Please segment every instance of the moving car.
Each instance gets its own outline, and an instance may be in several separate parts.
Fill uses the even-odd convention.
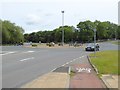
[[[99,47],[100,48],[98,44],[95,44],[95,47],[94,44],[95,43],[90,43],[86,46],[85,51],[96,51],[94,50],[99,51]]]

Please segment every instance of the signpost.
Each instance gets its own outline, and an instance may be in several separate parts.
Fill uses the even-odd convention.
[[[94,29],[94,49],[95,47],[94,53],[94,57],[96,57],[96,29]]]

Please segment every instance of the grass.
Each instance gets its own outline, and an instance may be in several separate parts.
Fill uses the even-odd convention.
[[[118,41],[111,41],[112,44],[120,45],[120,42]]]
[[[73,77],[75,75],[75,71],[71,70],[70,75],[70,77]]]
[[[92,57],[94,56],[93,52],[91,55],[90,53],[90,57],[92,64],[94,64],[98,70],[100,74],[119,74],[120,76],[120,69],[118,69],[118,51],[116,50],[112,50],[110,51],[104,51],[98,52],[96,53],[96,57]],[[120,51],[119,52],[120,54]]]

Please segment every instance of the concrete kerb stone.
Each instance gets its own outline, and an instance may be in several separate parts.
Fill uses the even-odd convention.
[[[69,66],[69,70],[68,74],[72,73],[71,72],[71,66]]]
[[[68,71],[69,76],[67,88],[71,87],[70,86],[70,82],[69,84],[70,80],[70,76],[71,70],[71,66],[69,66],[69,73]]]
[[[89,56],[87,56],[88,60],[89,61],[91,65],[94,69],[98,76],[99,73],[98,70],[95,65],[93,65]],[[106,82],[105,84],[105,82],[102,78],[101,76],[100,78],[106,87],[109,88],[107,84]]]
[[[94,69],[97,74],[99,74],[98,70],[95,65],[93,65],[89,56],[87,56],[88,60],[89,61],[91,65]]]

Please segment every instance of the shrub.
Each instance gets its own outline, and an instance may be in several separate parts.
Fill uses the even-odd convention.
[[[46,46],[49,46],[49,43],[47,43]]]
[[[32,44],[32,47],[37,47],[37,44]]]
[[[63,44],[61,43],[59,43],[58,46],[63,46]]]
[[[51,43],[47,43],[46,45],[50,47],[55,45],[52,41]]]

